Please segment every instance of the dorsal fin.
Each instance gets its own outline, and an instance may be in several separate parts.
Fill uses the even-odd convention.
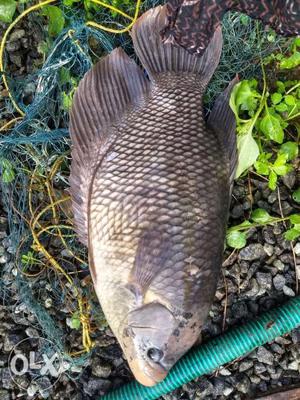
[[[230,183],[232,186],[235,175],[237,165],[238,157],[236,142],[236,123],[235,116],[229,105],[230,97],[232,89],[239,80],[237,76],[228,84],[226,89],[218,96],[215,102],[207,122],[210,127],[218,134],[220,140],[227,152],[229,158],[230,164]]]
[[[87,245],[88,239],[88,220],[87,216],[88,210],[89,188],[96,167],[107,150],[117,132],[117,124],[129,109],[142,103],[144,97],[149,90],[150,84],[139,67],[126,54],[122,49],[118,48],[109,55],[101,59],[82,79],[75,94],[70,115],[70,133],[72,141],[72,162],[69,182],[76,229],[81,242]]]
[[[193,72],[199,74],[204,87],[210,80],[219,62],[222,46],[222,35],[221,28],[217,29],[211,41],[202,56],[193,55],[184,49],[167,42],[163,43],[160,33],[166,24],[166,6],[159,6],[148,11],[141,16],[134,25],[131,33],[135,51],[152,80],[155,80],[157,74],[165,72]]]

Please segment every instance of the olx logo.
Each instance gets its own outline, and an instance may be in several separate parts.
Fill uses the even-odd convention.
[[[38,386],[43,381],[42,390],[47,390],[55,384],[61,373],[65,370],[63,360],[57,347],[53,342],[47,339],[39,337],[32,338],[26,338],[15,345],[10,354],[9,359],[9,368],[12,378],[17,385],[25,390],[28,385],[28,380],[30,383],[35,382]],[[26,376],[26,383],[22,382],[25,380],[20,379],[21,376]],[[45,377],[47,377],[46,384],[45,383]]]

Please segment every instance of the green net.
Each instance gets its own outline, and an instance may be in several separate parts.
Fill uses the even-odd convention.
[[[12,273],[15,279],[3,279],[0,286],[2,298],[9,299],[15,289],[18,294],[18,302],[26,305],[27,309],[34,314],[44,336],[54,342],[72,363],[82,365],[86,358],[85,351],[90,349],[93,336],[100,332],[106,324],[94,293],[88,270],[86,249],[78,243],[73,227],[69,196],[67,191],[70,160],[70,141],[68,133],[68,110],[79,81],[97,59],[117,46],[121,46],[134,57],[129,34],[111,34],[86,25],[82,14],[106,26],[124,27],[115,14],[98,5],[86,11],[73,5],[72,7],[62,6],[67,26],[52,43],[45,41],[40,64],[30,76],[17,77],[8,71],[5,75],[12,96],[19,107],[25,114],[23,118],[16,119],[15,107],[8,97],[5,106],[0,109],[0,118],[12,124],[0,132],[0,164],[2,172],[2,195],[9,222],[10,243],[15,253],[15,265],[10,265],[11,271],[4,270],[5,274]],[[228,13],[223,22],[224,48],[221,61],[205,96],[205,105],[209,109],[215,97],[238,72],[242,78],[249,77],[260,72],[260,58],[280,47],[285,41],[264,30],[261,24],[244,16]],[[74,330],[82,339],[82,355],[76,355],[65,329]],[[34,13],[26,18],[44,27],[41,16]],[[155,6],[159,2],[150,0],[142,4],[142,10]],[[129,2],[125,8],[129,15],[133,15],[135,7]],[[56,310],[64,311],[65,322]],[[28,87],[33,95],[28,97]]]

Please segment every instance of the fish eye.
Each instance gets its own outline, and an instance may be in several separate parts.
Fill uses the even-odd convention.
[[[163,355],[163,351],[157,348],[152,347],[154,348],[148,348],[147,354],[148,358],[150,358],[153,362],[157,363],[162,359]]]

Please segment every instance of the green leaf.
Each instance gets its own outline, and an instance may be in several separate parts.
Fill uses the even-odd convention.
[[[300,231],[296,229],[293,228],[288,230],[284,233],[284,238],[288,240],[293,240],[297,239],[300,235]]]
[[[237,119],[239,118],[239,112],[240,110],[252,112],[252,113],[256,110],[258,102],[257,99],[261,97],[259,93],[254,89],[257,85],[257,80],[244,80],[236,84],[231,93],[230,102],[230,106],[235,114]]]
[[[238,161],[238,164],[236,172],[236,177],[237,179],[240,175],[254,164],[259,154],[259,150],[258,146],[256,142],[252,136],[252,132],[250,132],[241,136],[237,136]]]
[[[71,327],[74,329],[78,329],[76,330],[80,329],[81,323],[78,312],[76,312],[72,315],[71,320]]]
[[[275,117],[269,113],[267,113],[261,121],[260,124],[260,128],[263,133],[270,139],[276,142],[281,144],[283,140],[284,136],[284,133],[279,120]]]
[[[274,92],[271,96],[272,103],[275,105],[279,103],[280,103],[280,102],[282,98],[282,94],[277,92],[275,94]]]
[[[73,100],[73,96],[72,93],[66,94],[68,93],[62,92],[62,104],[63,108],[67,111],[71,108]]]
[[[0,158],[0,165],[2,173],[2,179],[3,183],[11,183],[15,178],[15,174],[14,170],[13,165],[10,161],[4,158]]]
[[[284,103],[279,103],[281,104],[277,104],[275,107],[276,111],[280,112],[284,112],[288,110],[288,106]]]
[[[277,176],[275,172],[273,171],[271,171],[269,177],[269,181],[268,185],[271,190],[275,190],[276,189],[277,181]]]
[[[290,95],[286,95],[284,98],[285,103],[290,106],[294,106],[296,103],[296,98],[295,100],[294,96]]]
[[[269,221],[272,218],[268,212],[264,209],[259,208],[255,210],[254,210],[251,215],[251,219],[255,222],[260,223],[265,223]]]
[[[295,202],[300,203],[300,187],[295,191],[293,192],[292,197]]]
[[[17,2],[13,0],[0,0],[0,21],[5,22],[3,23],[8,23],[12,22],[12,19],[16,10],[16,8]]]
[[[232,231],[228,233],[226,237],[228,246],[233,247],[231,248],[239,249],[243,248],[246,244],[246,235],[244,232],[236,231]]]
[[[259,161],[258,161],[256,162],[255,162],[254,166],[257,172],[262,175],[269,175],[269,165],[263,162]]]
[[[295,142],[288,141],[288,142],[283,143],[280,148],[279,153],[286,154],[288,158],[286,159],[291,160],[292,160],[296,158],[298,155],[299,150],[298,149],[298,144]]]
[[[71,7],[73,4],[78,2],[82,0],[63,0],[63,4],[66,6]]]
[[[61,32],[63,28],[65,23],[65,19],[62,11],[59,7],[51,5],[49,5],[42,8],[42,14],[48,17],[49,21],[48,31],[50,36],[56,36]]]
[[[291,223],[294,224],[300,224],[300,214],[294,214],[289,217]]]
[[[278,92],[283,93],[285,92],[285,86],[283,82],[281,81],[276,81],[276,84]]]
[[[280,63],[280,69],[291,69],[297,67],[299,64],[300,66],[300,52],[296,51],[291,56],[283,59]]]

